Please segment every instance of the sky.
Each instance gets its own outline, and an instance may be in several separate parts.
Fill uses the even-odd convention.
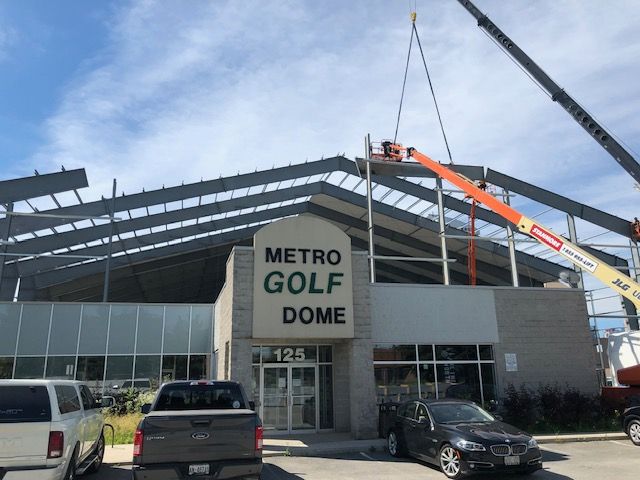
[[[454,0],[252,1],[164,1],[0,0],[0,179],[81,167],[86,169],[91,187],[82,195],[87,200],[110,194],[111,178],[118,178],[118,191],[133,192],[322,158],[344,153],[349,158],[362,155],[363,137],[370,132],[372,139],[393,137],[410,31],[409,13],[416,5],[417,23],[455,163],[483,165],[628,219],[640,214],[632,179],[477,28],[475,20]],[[640,151],[640,64],[640,2],[629,0],[544,0],[520,1],[476,0],[477,6],[486,13],[559,83],[634,152]],[[398,139],[441,161],[448,160],[421,63],[413,51]],[[585,235],[598,232],[588,225],[579,225]],[[563,228],[557,219],[550,219],[551,227]]]

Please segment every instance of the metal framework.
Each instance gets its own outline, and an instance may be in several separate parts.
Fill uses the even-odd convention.
[[[373,281],[454,284],[467,284],[466,245],[469,204],[442,189],[442,185],[432,180],[433,175],[407,164],[401,166],[339,157],[132,194],[115,196],[84,203],[77,189],[87,185],[83,169],[0,182],[0,192],[6,193],[0,226],[0,300],[12,300],[19,278],[19,300],[88,301],[213,302],[224,281],[226,258],[234,245],[250,245],[254,233],[264,224],[293,215],[314,215],[335,223],[351,236],[353,249],[369,250]],[[481,235],[489,239],[477,241],[478,285],[537,286],[556,279],[567,267],[528,249],[501,216],[479,206],[475,215],[485,229],[490,227],[503,234]],[[456,166],[467,177],[487,180],[505,189],[506,194],[523,196],[619,234],[626,221],[499,173],[476,166]],[[603,261],[621,268],[630,269],[627,259],[599,250],[592,249]],[[74,193],[79,203],[63,207],[54,195],[68,190]],[[38,208],[45,200],[55,202],[51,208]],[[371,165],[369,179],[365,178],[367,165]]]

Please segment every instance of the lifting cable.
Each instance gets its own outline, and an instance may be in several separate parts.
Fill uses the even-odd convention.
[[[416,38],[422,59],[426,74],[430,90],[434,103],[440,127],[451,165],[453,162],[452,157],[445,130],[430,75],[423,50],[415,23],[417,14],[414,10],[410,16],[412,23],[411,37],[404,76],[401,96],[397,119],[396,129],[394,139],[394,143],[396,142],[402,107],[410,57],[414,33]]]

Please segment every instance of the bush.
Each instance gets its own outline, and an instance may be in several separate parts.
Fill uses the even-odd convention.
[[[528,431],[538,433],[581,432],[611,430],[619,430],[619,419],[620,413],[604,403],[599,395],[590,396],[568,386],[563,390],[558,384],[548,385],[540,385],[536,391],[532,391],[523,385],[518,389],[510,383],[505,390],[502,413],[506,421]]]
[[[115,399],[115,405],[106,410],[108,415],[113,416],[132,414],[139,414],[142,405],[153,402],[156,392],[151,391],[143,392],[132,388],[130,389],[121,390],[112,395]]]

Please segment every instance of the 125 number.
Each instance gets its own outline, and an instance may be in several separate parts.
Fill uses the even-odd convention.
[[[301,362],[306,359],[304,348],[295,348],[287,347],[285,348],[279,348],[274,351],[276,356],[277,362],[290,362],[294,361]]]

